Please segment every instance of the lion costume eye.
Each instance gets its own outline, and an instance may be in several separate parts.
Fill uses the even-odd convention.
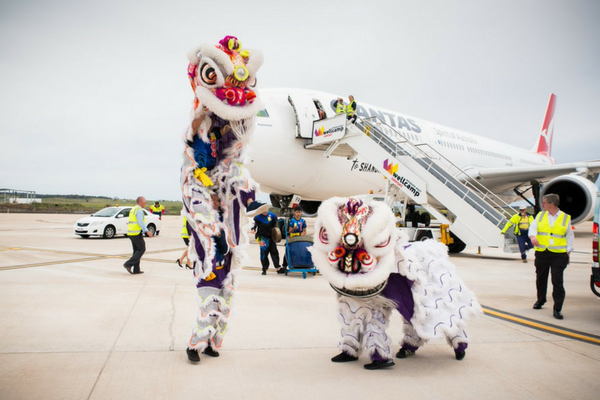
[[[323,227],[322,226],[319,233],[319,237],[320,241],[324,244],[328,244],[329,243],[328,238],[328,236],[325,228]]]
[[[217,75],[215,70],[210,64],[206,63],[202,65],[200,72],[200,77],[205,84],[210,85],[214,85],[217,81]]]

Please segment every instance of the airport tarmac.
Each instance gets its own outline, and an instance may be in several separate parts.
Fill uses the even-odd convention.
[[[600,300],[589,289],[591,257],[591,223],[577,226],[574,252],[565,275],[566,298],[562,322],[552,317],[552,298],[541,311],[532,309],[535,298],[533,251],[527,264],[521,262],[518,255],[506,255],[500,249],[472,248],[451,257],[461,277],[476,294],[487,313],[469,323],[471,342],[465,359],[457,362],[450,347],[442,340],[432,341],[408,359],[396,359],[394,368],[372,371],[362,368],[369,360],[363,356],[356,362],[336,364],[329,360],[336,355],[339,335],[335,294],[322,276],[278,275],[271,268],[266,276],[260,275],[257,244],[250,244],[247,265],[240,271],[234,311],[219,359],[202,356],[200,364],[189,363],[184,352],[196,313],[195,292],[190,271],[179,268],[174,262],[185,248],[179,235],[181,218],[165,215],[160,235],[147,241],[147,251],[142,261],[143,275],[129,275],[121,265],[131,254],[130,240],[123,237],[112,239],[83,239],[73,234],[73,225],[82,215],[36,214],[0,214],[0,399],[400,399],[596,399],[600,386]],[[388,332],[396,342],[400,338],[401,320],[394,313]]]

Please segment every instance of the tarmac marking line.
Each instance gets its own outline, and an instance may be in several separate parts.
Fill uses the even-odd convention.
[[[542,323],[531,319],[506,312],[488,307],[482,306],[483,311],[487,315],[512,322],[535,329],[546,332],[565,337],[597,345],[600,345],[600,336],[598,336],[561,327],[555,325]]]
[[[70,260],[61,260],[11,266],[0,267],[0,271],[17,269],[21,269],[37,267],[56,265],[80,262],[93,261],[105,259],[127,259],[132,256],[128,254],[124,255],[106,255],[90,253],[83,253],[55,250],[28,248],[14,248],[13,250],[24,250],[45,252],[62,254],[83,255],[87,255],[90,257]],[[146,252],[146,254],[156,254],[168,252],[178,251],[182,249],[166,249],[164,250],[158,250],[150,252]],[[153,262],[172,263],[173,261],[169,260],[159,259],[143,258],[144,261]],[[7,249],[0,249],[0,251],[7,251],[12,249],[9,248]]]

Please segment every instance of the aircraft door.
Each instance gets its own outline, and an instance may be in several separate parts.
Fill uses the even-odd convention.
[[[294,109],[296,120],[296,138],[305,138],[310,139],[312,136],[313,122],[320,119],[318,111],[314,101],[311,97],[305,94],[288,94],[288,100]]]

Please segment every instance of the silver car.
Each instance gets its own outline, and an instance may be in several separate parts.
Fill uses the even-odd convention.
[[[88,217],[83,218],[77,221],[74,227],[74,233],[84,238],[88,238],[91,236],[101,236],[105,238],[112,238],[118,235],[127,235],[127,229],[129,221],[129,213],[133,207],[131,206],[123,207],[108,207],[103,209]],[[159,232],[161,227],[161,221],[158,215],[151,214],[148,210],[143,209],[145,216],[145,222],[148,229],[153,235]]]

